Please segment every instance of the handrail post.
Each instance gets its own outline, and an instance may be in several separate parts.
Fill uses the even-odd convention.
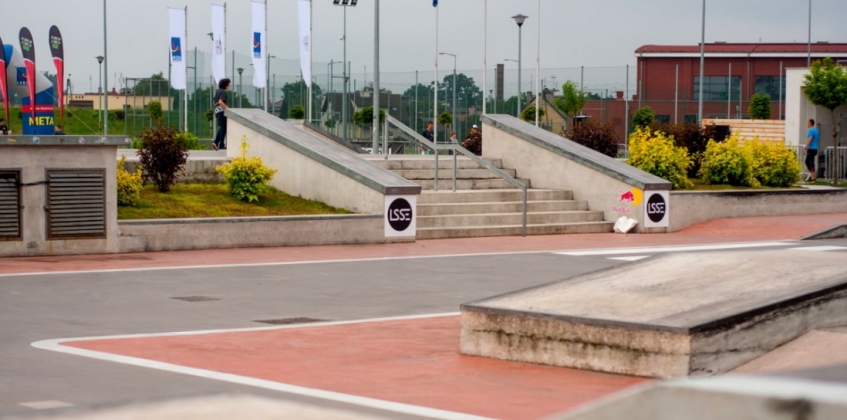
[[[388,138],[389,124],[388,119],[386,119],[383,134],[383,145],[384,159],[388,159],[389,152],[388,145]]]
[[[526,186],[523,189],[524,194],[523,201],[523,223],[522,236],[526,238],[527,232],[527,215],[528,187],[527,189]]]
[[[457,156],[458,150],[454,149],[452,150],[453,158],[453,192],[456,192],[457,188]]]
[[[439,158],[438,153],[437,142],[433,151],[434,151],[435,156],[435,170],[434,187],[434,191],[438,191],[439,168]]]

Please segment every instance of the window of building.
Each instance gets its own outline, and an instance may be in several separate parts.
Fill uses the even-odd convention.
[[[731,93],[731,99],[735,100],[740,97],[742,80],[742,76],[731,76],[731,87],[727,76],[705,76],[704,81],[704,101],[725,101],[730,99],[729,94]],[[699,93],[700,77],[695,75],[693,88],[694,94],[693,96],[694,100],[699,100]]]
[[[785,92],[784,94],[785,84],[785,77],[775,76],[756,76],[755,81],[755,92],[758,93],[763,92],[768,94],[772,101],[780,101],[780,90],[782,90],[782,99],[784,100]]]
[[[685,115],[684,118],[684,123],[697,123],[698,121],[698,115]]]
[[[665,124],[670,123],[670,115],[656,115],[655,118],[655,120],[661,123]]]

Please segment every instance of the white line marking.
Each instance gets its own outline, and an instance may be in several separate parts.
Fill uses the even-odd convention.
[[[55,400],[48,400],[46,401],[42,401],[19,403],[20,407],[21,406],[39,410],[61,408],[74,406],[74,404],[64,402]]]
[[[835,246],[817,246],[815,247],[809,247],[791,248],[791,250],[799,250],[804,251],[815,252],[836,251],[847,250],[847,247]]]
[[[43,271],[38,272],[0,273],[0,278],[11,277],[49,275],[61,275],[138,272],[173,270],[187,270],[233,268],[271,267],[295,265],[323,264],[390,261],[442,258],[460,258],[484,256],[526,255],[554,253],[564,255],[607,255],[647,252],[667,252],[655,250],[669,247],[632,247],[634,248],[604,249],[591,249],[560,251],[552,250],[480,253],[430,255],[422,256],[382,257],[369,258],[297,261],[280,262],[224,264],[210,265],[176,266],[147,267],[89,270]],[[787,246],[795,242],[786,240],[785,242],[769,242],[713,245],[702,245],[706,246],[720,246],[715,249],[732,249],[733,246],[741,248],[752,247]],[[692,247],[703,247],[697,245]],[[675,249],[681,247],[670,247]]]
[[[491,420],[490,418],[376,399],[293,385],[238,375],[188,367],[150,360],[65,346],[66,342],[86,341],[131,338],[165,337],[284,329],[303,328],[310,328],[349,324],[421,319],[452,316],[458,316],[459,312],[424,315],[389,317],[361,320],[267,327],[220,330],[193,331],[147,334],[122,335],[57,339],[39,341],[31,344],[35,348],[130,365],[171,372],[283,392],[297,395],[328,400],[393,412],[446,420]]]
[[[736,243],[707,245],[673,246],[641,247],[634,248],[603,249],[580,251],[571,251],[553,252],[556,254],[572,256],[591,256],[614,255],[644,253],[646,252],[655,253],[698,251],[722,250],[752,248],[767,247],[779,247],[793,245],[789,242],[755,242],[751,243]]]
[[[612,260],[616,260],[632,262],[640,260],[647,258],[649,258],[649,256],[627,256],[623,257],[611,257],[606,259]]]

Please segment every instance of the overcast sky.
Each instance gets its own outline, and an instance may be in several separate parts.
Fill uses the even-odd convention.
[[[541,39],[541,68],[619,66],[635,63],[634,50],[643,44],[697,44],[700,39],[701,0],[542,0]],[[167,72],[167,7],[188,6],[189,49],[212,50],[207,33],[211,31],[209,0],[108,0],[109,73],[142,78],[159,71]],[[65,40],[66,70],[79,83],[92,75],[96,82],[98,67],[95,57],[103,53],[102,0],[0,0],[0,35],[5,43],[16,43],[19,28],[27,26],[35,37],[39,69],[54,72],[47,46],[48,28],[55,23],[61,30]],[[807,41],[807,0],[708,0],[706,42],[803,42]],[[435,15],[431,0],[381,0],[381,64],[383,73],[433,69]],[[511,16],[520,13],[530,16],[523,28],[524,69],[534,68],[538,19],[536,0],[489,0],[488,20],[489,40],[489,68],[506,58],[518,58],[518,29]],[[483,0],[440,0],[440,50],[458,54],[458,69],[482,69]],[[342,7],[332,5],[332,0],[314,0],[314,61],[325,62],[342,58]],[[298,59],[298,38],[296,0],[269,0],[269,52],[281,58]],[[373,0],[360,0],[357,7],[348,8],[348,56],[357,72],[365,66],[371,71],[373,60]],[[813,41],[847,42],[847,0],[813,0]],[[228,48],[248,55],[250,38],[250,0],[228,0]],[[444,57],[441,69],[452,68],[452,58]],[[326,70],[315,68],[316,75]]]

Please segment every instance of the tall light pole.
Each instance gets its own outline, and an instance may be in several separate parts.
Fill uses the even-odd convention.
[[[704,74],[705,52],[705,24],[706,4],[706,0],[702,0],[702,15],[701,38],[701,48],[699,78],[699,91],[698,114],[698,123],[702,125],[703,115],[704,93]]]
[[[812,21],[812,0],[809,0],[808,23],[808,48],[807,63],[807,67],[811,67],[811,33],[812,25],[811,27]]]
[[[487,89],[487,6],[488,0],[484,0],[484,11],[483,16],[484,22],[483,26],[484,30],[483,39],[484,37],[483,58],[483,73],[482,78],[483,110],[483,114],[487,114],[487,99],[485,94]]]
[[[107,15],[106,0],[103,0],[103,22],[104,62],[103,87],[104,95],[104,129],[104,135],[108,135],[108,121],[109,123],[108,114],[108,62],[106,58],[108,56],[107,49]]]
[[[512,17],[518,25],[519,29],[519,43],[518,66],[518,118],[520,118],[521,106],[521,100],[522,90],[521,86],[522,68],[522,26],[525,21],[528,17],[521,14],[519,14]]]
[[[521,104],[520,95],[520,64],[519,60],[513,59],[504,59],[504,61],[509,62],[509,61],[513,62],[518,63],[519,72],[518,73],[518,89],[517,102],[517,106],[516,117],[520,118],[519,117],[520,111],[520,102]]]
[[[380,27],[379,20],[380,16],[379,9],[379,0],[374,0],[374,10],[375,14],[374,25],[374,71],[373,88],[375,93],[373,101],[373,117],[372,124],[373,128],[372,139],[373,145],[372,154],[376,154],[379,138],[379,128],[380,124],[379,117],[379,84],[380,80],[379,37]],[[388,154],[388,147],[384,144],[386,159]]]
[[[348,121],[349,117],[348,92],[348,78],[349,80],[347,57],[347,5],[352,7],[357,5],[358,0],[333,0],[333,4],[339,6],[343,6],[344,11],[343,16],[343,64],[343,86],[342,123],[343,139],[348,140]],[[373,94],[378,95],[379,91]]]
[[[536,71],[536,87],[535,126],[538,127],[540,123],[541,92],[540,83],[540,38],[541,34],[540,30],[541,22],[541,0],[537,0],[537,12],[539,21],[537,27],[537,48]]]
[[[267,55],[267,63],[266,68],[267,66],[266,79],[267,77],[266,84],[266,88],[265,86],[266,92],[270,86],[270,68],[271,70],[270,62],[271,58],[275,58],[277,57],[272,55],[268,54]],[[268,95],[265,95],[265,106],[264,108],[265,112],[269,112],[269,106],[268,102],[273,99],[271,99]]]
[[[239,77],[238,99],[239,100],[238,107],[242,108],[243,103],[242,82],[243,81],[242,74],[244,70],[244,69],[239,67],[237,70]]]
[[[102,71],[102,65],[104,60],[104,56],[97,56],[96,58],[99,64],[98,93],[99,95],[103,95],[102,86],[102,78],[103,80]],[[102,129],[102,122],[103,102],[103,98],[101,97],[99,102],[100,102],[98,109],[98,129]]]
[[[453,127],[457,126],[457,76],[457,56],[454,54],[443,52],[438,53],[441,55],[453,56],[454,60],[453,85],[453,97],[452,101]]]

